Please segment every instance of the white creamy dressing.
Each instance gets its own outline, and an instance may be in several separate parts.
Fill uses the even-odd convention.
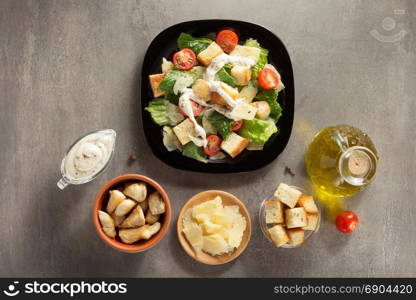
[[[71,147],[65,159],[64,169],[66,177],[73,180],[81,180],[95,175],[105,167],[110,159],[114,148],[116,135],[115,131],[111,129],[108,129],[97,132],[95,132],[84,137]]]
[[[224,89],[221,81],[216,81],[215,78],[216,73],[228,63],[235,65],[244,66],[250,68],[254,66],[256,62],[253,59],[244,57],[232,56],[222,53],[213,59],[210,64],[206,69],[202,77],[207,81],[212,92],[217,92],[227,103],[232,109],[237,105],[239,101],[245,101],[241,99],[234,100]],[[183,93],[179,99],[179,106],[182,110],[190,119],[193,123],[195,127],[195,131],[198,133],[199,137],[195,137],[190,134],[188,136],[199,148],[207,145],[206,133],[203,127],[198,124],[193,114],[191,100],[205,107],[212,107],[213,109],[231,119],[235,119],[231,115],[229,110],[227,110],[224,106],[216,104],[210,104],[193,93],[192,89],[188,88],[184,88],[180,91]]]
[[[222,82],[218,81],[210,81],[208,82],[210,89],[210,91],[216,92],[224,99],[227,104],[228,105],[233,108],[236,105],[237,101],[232,98],[224,89],[222,86]]]
[[[200,137],[200,138],[194,136],[190,134],[188,134],[189,139],[193,142],[194,142],[196,146],[201,147],[203,147],[207,145],[206,134],[205,130],[199,125],[194,116],[190,99],[194,94],[192,90],[193,89],[185,88],[183,91],[183,93],[179,99],[179,106],[182,110],[189,118],[193,123],[196,131]]]

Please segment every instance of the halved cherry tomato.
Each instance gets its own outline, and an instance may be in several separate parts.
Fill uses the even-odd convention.
[[[350,211],[343,211],[337,216],[336,221],[336,225],[339,231],[343,233],[350,233],[354,231],[358,225],[359,220],[357,216],[354,212]]]
[[[236,131],[240,129],[241,128],[243,124],[243,120],[238,120],[240,121],[234,121],[231,126],[232,131]]]
[[[212,134],[214,135],[208,135],[207,140],[208,144],[204,147],[204,151],[208,156],[212,156],[217,154],[220,152],[220,148],[222,141],[222,139],[217,135]]]
[[[176,67],[182,70],[188,70],[195,66],[196,62],[196,56],[194,52],[190,49],[189,48],[185,48],[175,53],[173,57],[173,62]]]
[[[216,43],[221,47],[224,52],[228,53],[234,50],[234,49],[238,42],[238,37],[236,33],[230,30],[221,30],[217,35],[216,39]]]
[[[190,101],[191,103],[193,113],[196,118],[198,116],[204,111],[205,107],[193,101]],[[185,116],[187,116],[187,115],[181,108],[180,110],[181,114]]]
[[[258,82],[261,86],[262,88],[266,90],[270,90],[276,88],[279,84],[279,78],[276,73],[272,70],[267,68],[263,68],[260,72],[258,76]]]

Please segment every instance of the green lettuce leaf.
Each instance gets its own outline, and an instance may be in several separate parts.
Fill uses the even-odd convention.
[[[225,64],[223,68],[229,73],[230,73],[233,66],[231,63],[226,63],[228,64]]]
[[[171,70],[166,75],[161,82],[159,86],[159,89],[167,92],[168,93],[172,93],[175,95],[179,94],[178,93],[175,89],[175,85],[179,80],[187,82],[186,86],[191,86],[196,79],[198,75],[194,72],[189,71]]]
[[[180,94],[176,95],[172,92],[168,91],[164,96],[164,98],[171,102],[173,104],[178,105],[179,101]]]
[[[233,120],[229,119],[223,115],[215,111],[210,114],[207,118],[211,125],[216,129],[218,133],[222,138],[224,140],[228,138],[228,137],[231,133],[232,132],[231,127]]]
[[[188,48],[194,51],[197,56],[201,51],[202,51],[206,49],[213,41],[207,38],[195,38],[190,35],[185,33],[181,33],[177,41],[179,49]]]
[[[268,50],[261,47],[257,40],[250,38],[245,42],[245,44],[243,45],[253,47],[260,48],[260,55],[258,60],[256,64],[252,68],[252,78],[257,78],[257,77],[259,73],[264,67],[268,62],[268,57],[267,59],[268,54]]]
[[[282,114],[282,109],[280,105],[277,100],[278,98],[278,92],[276,89],[268,90],[264,90],[262,88],[256,96],[255,99],[266,101],[269,105],[271,110],[270,114],[270,118],[271,118],[276,122],[278,121]]]
[[[186,144],[183,150],[182,154],[187,157],[206,163],[207,163],[207,158],[205,153],[201,147],[196,146],[193,142],[188,142],[190,143]]]
[[[236,82],[235,78],[230,75],[226,70],[224,66],[223,68],[222,68],[218,71],[216,75],[218,80],[223,82],[231,86],[232,87],[236,87]]]
[[[274,133],[279,132],[273,120],[272,119],[262,120],[256,118],[252,120],[245,120],[241,129],[239,130],[239,134],[253,142],[260,143],[265,143]]]
[[[158,98],[153,100],[149,102],[149,105],[144,109],[150,113],[152,118],[155,123],[162,126],[165,125],[169,125],[174,126],[184,120],[184,116],[180,112],[178,106],[171,103],[167,100]]]
[[[257,40],[252,38],[250,38],[246,40],[244,45],[247,46],[259,48],[261,48],[261,47]]]

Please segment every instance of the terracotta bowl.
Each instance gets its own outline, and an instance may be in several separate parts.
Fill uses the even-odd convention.
[[[106,244],[119,251],[129,253],[143,252],[155,246],[165,235],[170,225],[172,215],[172,211],[169,198],[164,189],[155,181],[145,176],[136,174],[126,174],[124,175],[118,176],[112,179],[102,186],[96,195],[92,213],[93,221],[94,226],[99,236]],[[108,237],[103,231],[98,216],[98,210],[105,210],[109,196],[109,191],[129,182],[138,182],[136,181],[146,182],[149,189],[158,191],[165,203],[166,210],[159,222],[161,223],[161,228],[158,233],[157,233],[148,240],[142,240],[132,244],[124,244],[118,237],[114,238]]]

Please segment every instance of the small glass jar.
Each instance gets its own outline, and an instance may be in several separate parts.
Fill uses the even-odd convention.
[[[260,206],[259,215],[259,223],[262,231],[265,237],[272,243],[272,241],[268,233],[268,229],[272,227],[272,226],[266,223],[266,219],[265,202],[269,200],[276,200],[276,198],[272,193],[270,196],[263,200]],[[319,230],[321,221],[321,209],[317,200],[315,203],[317,205],[318,209],[318,223],[316,229],[313,231],[309,230],[305,230],[304,242],[300,245],[294,247],[289,244],[288,243],[281,246],[280,248],[296,248],[303,245],[307,240],[311,238],[311,236]],[[293,188],[298,190],[304,194],[308,194],[304,190],[300,188],[295,186],[290,186]]]
[[[62,161],[61,166],[61,172],[62,178],[57,182],[57,186],[62,190],[70,184],[75,185],[83,184],[92,181],[107,169],[112,159],[114,152],[116,140],[116,132],[112,129],[104,129],[91,132],[83,136],[78,139],[70,146],[65,155]],[[87,176],[79,178],[74,178],[69,175],[66,167],[67,161],[71,155],[71,150],[78,145],[78,143],[90,136],[95,135],[104,135],[112,139],[112,145],[107,149],[106,161],[102,163],[100,167],[91,174]]]

